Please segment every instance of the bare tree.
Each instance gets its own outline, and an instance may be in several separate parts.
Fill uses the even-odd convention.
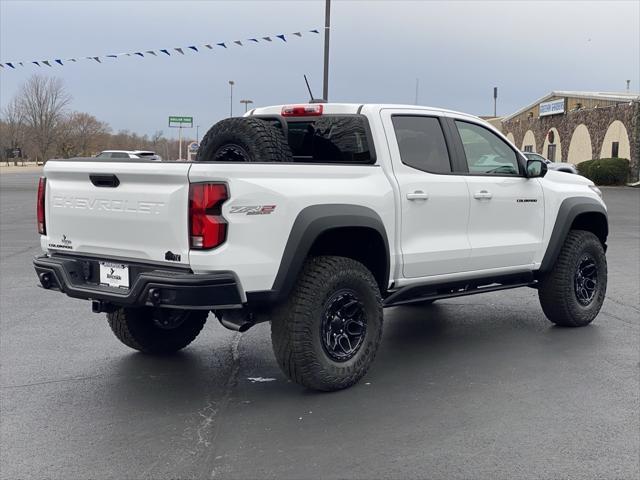
[[[0,147],[4,156],[6,149],[24,148],[23,142],[25,137],[24,113],[17,98],[14,97],[5,107],[2,111],[2,135],[0,135]]]
[[[89,114],[81,112],[73,112],[67,117],[63,123],[63,130],[67,134],[59,138],[66,141],[67,148],[63,156],[89,156],[93,153],[97,153],[101,145],[105,141],[106,137],[110,132],[110,128],[105,122],[101,122],[93,116]]]
[[[47,160],[47,155],[55,144],[57,130],[63,119],[66,107],[71,100],[71,96],[66,92],[60,79],[53,77],[46,77],[39,75],[33,75],[23,86],[19,99],[20,107],[23,111],[26,124],[30,127],[31,134],[36,151],[36,159]]]

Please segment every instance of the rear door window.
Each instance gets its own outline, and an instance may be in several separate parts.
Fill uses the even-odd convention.
[[[128,159],[130,158],[128,153],[122,152],[115,152],[111,153],[111,158],[118,159]]]
[[[423,116],[411,116],[393,115],[392,120],[402,163],[416,169],[431,173],[451,173],[451,165],[447,147],[439,118]]]

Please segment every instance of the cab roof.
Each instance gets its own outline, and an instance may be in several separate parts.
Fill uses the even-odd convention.
[[[323,105],[323,114],[342,114],[373,113],[385,109],[398,109],[419,111],[427,113],[440,114],[445,113],[454,116],[478,118],[478,117],[460,112],[436,107],[398,104],[369,104],[347,103],[295,103],[255,108],[248,112],[245,116],[260,115],[281,115],[283,107],[298,105]]]

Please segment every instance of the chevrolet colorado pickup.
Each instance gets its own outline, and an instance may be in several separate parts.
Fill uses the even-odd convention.
[[[581,176],[548,171],[543,161],[526,159],[499,131],[477,117],[446,110],[413,106],[310,103],[260,108],[215,124],[204,138],[195,162],[170,162],[84,158],[47,161],[38,189],[37,219],[43,253],[33,261],[41,286],[77,298],[91,300],[93,312],[105,312],[114,335],[128,347],[152,354],[166,354],[186,347],[200,332],[210,312],[227,328],[242,332],[259,322],[270,321],[273,349],[280,367],[290,379],[309,388],[327,391],[350,387],[365,375],[375,356],[382,336],[383,308],[519,287],[537,288],[543,313],[556,325],[570,327],[586,326],[596,317],[604,300],[607,280],[606,251],[608,224],[606,208],[597,187]]]

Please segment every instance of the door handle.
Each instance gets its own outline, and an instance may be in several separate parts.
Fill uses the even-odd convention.
[[[477,191],[474,195],[474,198],[479,200],[486,199],[491,199],[493,194],[486,190],[482,190],[478,192]]]
[[[427,193],[424,192],[420,190],[415,190],[417,191],[411,192],[406,194],[407,199],[412,201],[417,200],[426,200],[429,198]]]

